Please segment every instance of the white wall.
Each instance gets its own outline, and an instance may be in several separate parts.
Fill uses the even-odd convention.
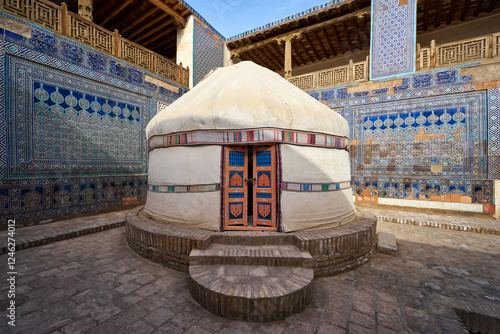
[[[176,58],[177,64],[182,63],[183,68],[189,67],[190,71],[189,78],[189,88],[193,88],[193,82],[194,46],[194,22],[195,20],[193,15],[188,17],[185,28],[178,28],[177,33],[177,51]]]

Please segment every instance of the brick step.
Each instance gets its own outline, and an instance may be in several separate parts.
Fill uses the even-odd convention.
[[[311,268],[313,267],[313,259],[309,253],[300,251],[296,246],[290,245],[274,245],[252,246],[230,245],[224,244],[212,243],[206,250],[194,249],[190,252],[189,261],[190,265],[213,265],[217,264],[238,265],[284,266]]]
[[[297,267],[290,267],[239,265],[189,265],[190,282],[189,286],[192,297],[204,308],[217,315],[232,319],[245,321],[264,322],[279,320],[302,311],[311,302],[313,295],[313,287],[312,283],[314,276],[313,270],[309,268]]]
[[[212,237],[212,243],[216,243],[230,245],[244,245],[248,246],[267,245],[294,245],[296,240],[294,236],[290,234],[266,231],[227,231]]]

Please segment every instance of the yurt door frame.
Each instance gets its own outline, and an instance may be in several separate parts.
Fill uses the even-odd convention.
[[[277,230],[276,220],[277,202],[276,157],[276,145],[266,146],[226,147],[225,153],[224,192],[224,230]]]

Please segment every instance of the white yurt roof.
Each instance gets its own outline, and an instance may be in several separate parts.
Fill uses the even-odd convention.
[[[249,61],[245,61],[232,66],[219,68],[210,73],[195,87],[153,118],[149,123],[146,130],[148,139],[154,136],[198,130],[230,130],[268,128],[272,128],[321,133],[344,137],[348,137],[349,132],[347,123],[343,117],[293,85],[276,73],[270,70]]]

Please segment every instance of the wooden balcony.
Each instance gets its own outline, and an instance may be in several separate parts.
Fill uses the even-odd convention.
[[[120,36],[118,30],[110,31],[67,10],[65,2],[60,6],[44,0],[19,0],[17,1],[0,1],[0,10],[4,12],[43,27],[61,35],[82,43],[134,65],[142,68],[163,78],[180,84],[189,88],[189,68],[183,68],[182,63],[178,65],[163,56]]]
[[[310,73],[289,78],[288,81],[303,90],[309,90],[320,89],[335,86],[367,81],[369,80],[368,72],[369,70],[369,57],[367,57],[365,61],[354,63],[351,59],[349,65],[341,66],[320,71]]]
[[[417,43],[416,52],[416,71],[427,71],[432,69],[476,62],[488,63],[493,62],[500,62],[500,33],[496,33],[489,35],[443,44],[438,44],[433,40],[430,47],[422,48]],[[351,61],[349,65],[341,66],[297,76],[289,78],[288,81],[303,90],[311,90],[350,84],[358,82],[362,82],[369,81],[369,58],[367,57],[366,61],[355,63]]]
[[[464,64],[478,61],[485,62],[489,62],[500,61],[500,33],[496,33],[490,35],[482,36],[471,39],[462,40],[450,43],[442,44],[437,44],[434,39],[429,47],[421,48],[420,44],[417,44],[416,53],[417,54],[416,65],[417,71],[422,71],[447,66]]]

